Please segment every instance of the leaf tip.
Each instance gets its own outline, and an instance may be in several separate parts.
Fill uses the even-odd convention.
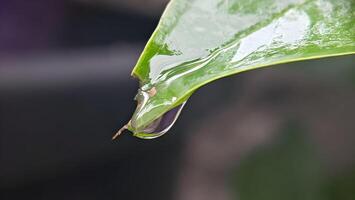
[[[128,127],[130,123],[129,121],[128,123],[121,128],[115,133],[111,139],[112,139],[112,141],[119,137],[126,129],[127,131],[129,127]]]

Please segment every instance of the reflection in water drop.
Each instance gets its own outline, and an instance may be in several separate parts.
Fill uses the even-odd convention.
[[[135,131],[134,136],[144,139],[153,139],[163,135],[171,128],[177,119],[180,114],[182,109],[184,106],[186,102],[184,102],[184,103],[174,108],[167,112],[162,116],[155,120],[150,124],[142,130],[139,130]]]
[[[153,139],[161,136],[165,134],[172,127],[179,116],[186,102],[185,102],[180,105],[174,108],[167,112],[162,116],[155,120],[147,126],[145,127],[141,130],[133,130],[135,129],[132,125],[130,120],[125,126],[124,126],[116,132],[112,138],[112,140],[114,140],[124,132],[122,131],[128,130],[133,131],[135,136],[139,138],[146,139]]]

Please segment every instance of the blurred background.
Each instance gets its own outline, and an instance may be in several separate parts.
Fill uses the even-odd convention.
[[[111,135],[128,121],[135,107],[133,99],[138,87],[137,81],[130,77],[130,72],[145,44],[158,22],[167,0],[39,0],[35,1],[3,0],[0,4],[0,200],[47,200],[108,199],[239,200],[355,200],[355,56],[349,56],[302,62],[253,71],[220,80],[200,89],[191,98],[173,129],[161,138],[149,141],[137,139],[126,133],[118,141],[111,142]]]

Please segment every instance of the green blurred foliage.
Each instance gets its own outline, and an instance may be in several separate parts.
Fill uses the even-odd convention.
[[[340,176],[328,177],[322,167],[322,163],[317,157],[316,150],[307,136],[305,129],[297,123],[290,123],[281,131],[280,136],[277,141],[273,144],[259,149],[243,159],[237,168],[232,174],[231,187],[235,195],[235,199],[246,200],[346,200],[355,199],[355,171],[343,174]]]

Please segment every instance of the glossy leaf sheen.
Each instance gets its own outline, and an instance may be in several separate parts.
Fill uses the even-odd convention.
[[[128,127],[138,137],[147,138],[144,129],[168,111],[185,102],[196,89],[214,80],[244,71],[277,64],[295,61],[340,55],[351,54],[355,52],[355,8],[353,0],[172,0],[166,9],[156,30],[147,44],[132,73],[141,82],[141,87],[137,95],[138,105]]]

